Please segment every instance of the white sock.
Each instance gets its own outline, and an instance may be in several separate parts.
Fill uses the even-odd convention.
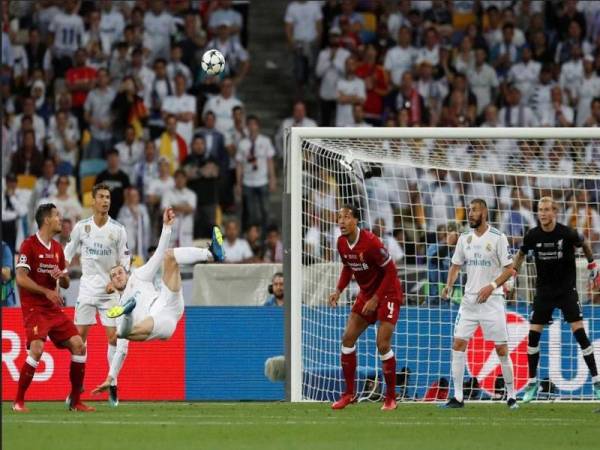
[[[205,262],[211,260],[212,262],[212,255],[209,250],[204,248],[190,247],[180,247],[172,249],[176,262],[181,265],[186,265],[195,264],[199,262]]]
[[[116,386],[117,384],[117,379],[126,357],[127,356],[129,341],[125,339],[117,339],[117,344],[115,347],[115,353],[113,357],[109,366],[109,375],[112,379],[111,385]]]
[[[107,349],[107,360],[109,365],[109,367],[114,357],[116,350],[116,345],[114,345],[108,344]]]
[[[117,319],[117,334],[118,338],[122,338],[125,339],[130,333],[133,326],[133,322],[132,318],[130,314],[124,314]]]
[[[514,379],[513,364],[511,358],[507,355],[503,356],[499,356],[501,364],[503,377],[508,398],[516,398],[515,394],[514,383]]]
[[[452,375],[454,387],[454,396],[458,402],[463,402],[463,383],[464,379],[465,359],[466,357],[465,352],[452,350]]]

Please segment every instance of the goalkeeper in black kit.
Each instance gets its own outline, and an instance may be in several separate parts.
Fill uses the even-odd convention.
[[[534,256],[537,271],[536,294],[530,318],[530,327],[528,345],[528,358],[529,380],[522,402],[527,403],[536,398],[539,386],[536,375],[539,358],[539,343],[544,326],[552,322],[552,315],[555,308],[559,308],[562,312],[564,320],[569,323],[574,336],[581,348],[583,357],[592,377],[594,397],[600,400],[600,381],[594,356],[594,350],[583,326],[583,317],[576,287],[575,247],[581,247],[587,259],[590,281],[595,286],[600,286],[600,272],[598,266],[594,261],[590,245],[579,232],[556,222],[556,207],[552,198],[543,196],[538,203],[538,217],[540,226],[531,229],[524,237],[523,244],[514,261],[514,267],[517,273],[526,255]]]

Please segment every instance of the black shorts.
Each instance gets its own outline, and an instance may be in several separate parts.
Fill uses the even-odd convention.
[[[564,320],[568,323],[579,321],[583,319],[582,309],[578,297],[577,291],[573,290],[574,291],[561,294],[557,296],[549,297],[545,297],[536,296],[530,315],[530,323],[545,325],[553,322],[552,317],[554,309],[557,308],[561,310],[563,315]]]

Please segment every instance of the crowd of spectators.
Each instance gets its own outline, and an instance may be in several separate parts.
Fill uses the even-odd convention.
[[[2,94],[2,234],[8,251],[17,256],[21,239],[35,231],[33,213],[38,205],[52,200],[62,213],[65,243],[75,222],[90,215],[91,187],[99,181],[111,186],[112,200],[109,214],[127,226],[129,243],[136,265],[145,261],[160,232],[161,209],[172,206],[178,214],[177,229],[173,234],[173,245],[190,245],[197,239],[210,237],[213,226],[230,217],[241,216],[244,233],[259,230],[250,261],[282,261],[282,253],[269,244],[269,237],[278,232],[266,202],[276,183],[272,160],[275,151],[270,138],[260,134],[259,118],[247,114],[238,94],[242,89],[251,64],[246,42],[244,10],[230,0],[65,0],[15,1],[1,0],[3,18],[0,87]],[[218,76],[209,76],[199,67],[202,54],[213,47],[221,51],[226,60],[226,70]]]

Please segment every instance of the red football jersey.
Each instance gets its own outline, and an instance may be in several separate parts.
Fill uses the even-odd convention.
[[[388,252],[379,238],[371,232],[367,230],[360,229],[358,238],[356,243],[351,246],[345,236],[339,236],[337,243],[337,248],[342,260],[343,265],[351,269],[354,277],[360,288],[362,295],[369,299],[374,295],[379,288],[384,277],[385,271],[384,267],[390,264],[395,265]],[[390,288],[390,294],[399,299],[401,298],[401,289],[399,281],[396,276],[393,284]]]
[[[23,267],[29,269],[29,277],[39,285],[49,289],[56,289],[57,282],[50,274],[56,267],[65,270],[65,259],[62,247],[58,241],[52,239],[48,248],[36,234],[34,234],[25,239],[21,245],[19,259],[16,268]],[[49,308],[60,308],[43,295],[33,293],[23,288],[19,287],[19,291],[22,308],[24,311],[30,308],[36,307]]]

